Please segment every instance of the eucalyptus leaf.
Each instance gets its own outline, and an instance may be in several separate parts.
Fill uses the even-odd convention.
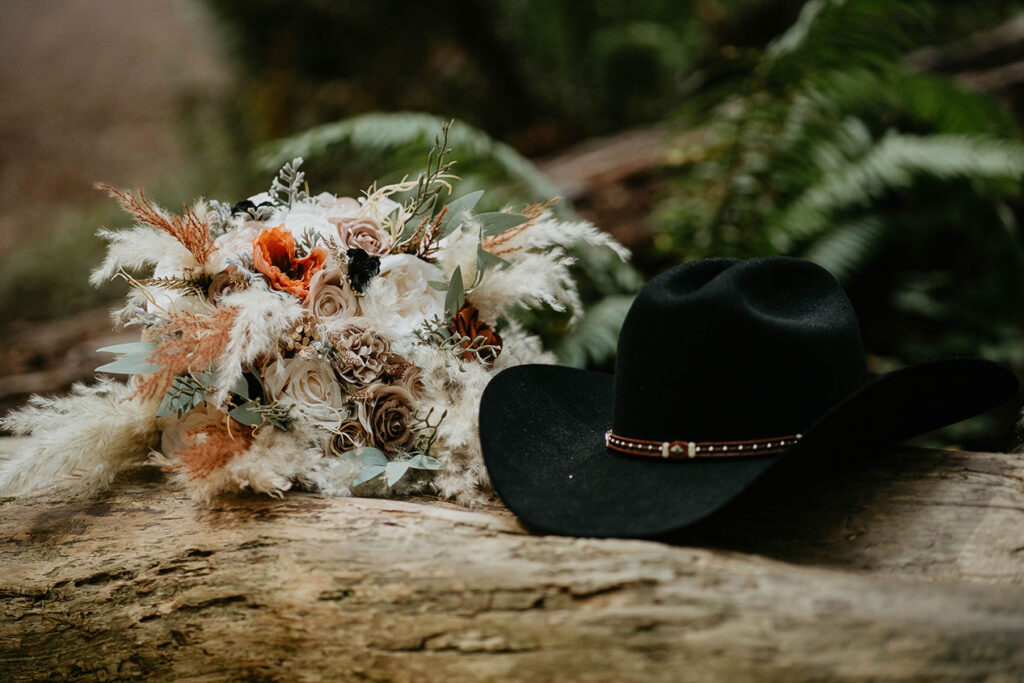
[[[204,387],[211,387],[215,384],[216,378],[214,374],[210,372],[192,372],[191,375],[194,380]]]
[[[253,397],[250,394],[248,382],[244,375],[239,375],[229,388],[230,392],[248,399]],[[208,387],[209,383],[204,382]]]
[[[169,416],[172,414],[177,414],[177,408],[174,404],[174,397],[167,393],[163,398],[157,412],[156,417],[160,418]]]
[[[389,487],[397,483],[406,473],[409,468],[409,461],[393,461],[387,463],[386,468],[387,475],[386,480]]]
[[[366,466],[384,466],[388,464],[388,460],[385,454],[378,449],[370,447],[361,447],[355,451],[358,455],[362,463]]]
[[[96,372],[104,372],[114,374],[148,374],[156,371],[158,366],[146,360],[148,355],[131,355],[116,359],[116,360],[96,368]]]
[[[120,354],[122,356],[113,361],[96,368],[97,372],[105,372],[115,374],[146,374],[151,373],[158,369],[157,365],[150,363],[147,359],[156,350],[156,345],[150,342],[133,342],[103,347],[97,350],[101,352]]]
[[[466,214],[476,206],[484,192],[481,190],[469,193],[453,201],[447,205],[448,211],[440,225],[440,237],[444,237],[450,234],[460,227],[465,220]]]
[[[149,342],[135,342],[131,343],[126,343],[108,346],[97,349],[98,352],[104,352],[127,355],[144,355],[148,357],[156,348],[156,344]]]
[[[370,480],[375,478],[385,472],[385,466],[377,465],[371,465],[364,468],[353,481],[352,486],[357,486]]]
[[[465,292],[461,270],[461,266],[457,266],[454,271],[448,285],[445,307],[446,316],[452,316],[462,308],[465,300]]]
[[[441,281],[428,281],[427,284],[434,289],[440,291],[447,291],[448,287],[448,283]]]
[[[480,223],[483,236],[493,236],[529,221],[529,217],[519,214],[499,212],[486,213],[480,214],[476,217]]]
[[[504,268],[511,264],[508,261],[488,252],[478,245],[477,252],[478,273],[482,274],[491,268]]]
[[[442,469],[442,465],[440,461],[430,456],[421,453],[416,455],[407,461],[409,466],[410,467],[415,469],[430,470],[437,470]]]
[[[254,402],[247,401],[227,412],[229,416],[242,424],[254,427],[262,425],[264,421],[263,415],[258,411]]]

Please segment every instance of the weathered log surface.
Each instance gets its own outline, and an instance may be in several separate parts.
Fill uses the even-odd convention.
[[[168,487],[160,470],[144,466],[126,475],[102,498],[68,503],[51,494],[0,504],[0,680],[153,678],[157,679],[360,680],[858,680],[862,679],[1017,680],[1024,674],[1024,456],[904,450],[861,459],[824,479],[787,487],[778,477],[766,481],[690,536],[665,542],[560,538],[527,534],[499,504],[471,511],[435,501],[339,500],[294,493],[281,500],[238,495],[204,510]]]

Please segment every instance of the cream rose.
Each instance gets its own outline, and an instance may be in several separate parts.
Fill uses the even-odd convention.
[[[337,427],[346,416],[342,391],[330,367],[318,360],[298,358],[276,360],[267,369],[265,375],[266,388],[271,398],[283,404],[292,406],[309,419],[328,428]]]
[[[355,199],[348,197],[339,197],[327,192],[323,192],[315,197],[315,201],[320,205],[327,209],[327,217],[330,219],[354,216],[361,210],[361,204]]]
[[[252,223],[238,230],[232,230],[216,238],[214,244],[223,259],[237,259],[239,254],[251,255],[253,250],[252,243],[262,229],[262,224]]]
[[[392,237],[378,222],[370,218],[362,217],[351,217],[331,220],[337,227],[339,240],[347,249],[362,249],[370,256],[384,256],[389,252],[392,244]]]
[[[358,419],[366,433],[370,435],[375,446],[386,452],[393,452],[407,448],[412,445],[415,436],[410,427],[413,410],[413,396],[403,385],[378,383],[366,388],[366,398],[359,404]]]
[[[191,446],[193,441],[197,437],[188,435],[207,426],[223,423],[227,416],[211,404],[197,406],[181,418],[173,417],[163,418],[161,426],[161,438],[160,451],[167,459],[174,459],[178,457]]]
[[[284,217],[283,226],[297,238],[301,237],[310,230],[319,235],[324,240],[335,240],[338,234],[335,227],[328,217],[328,211],[320,205],[312,203],[301,203],[293,206]]]
[[[321,270],[313,276],[309,288],[310,293],[304,304],[316,318],[321,320],[332,318],[352,317],[360,315],[358,299],[352,289],[345,270],[338,268],[326,270]]]
[[[429,281],[444,281],[444,276],[440,268],[411,254],[399,254],[382,257],[379,278],[379,286],[370,288],[367,298],[391,313],[408,320],[415,325],[420,320],[443,312],[444,293],[435,289],[428,284]]]

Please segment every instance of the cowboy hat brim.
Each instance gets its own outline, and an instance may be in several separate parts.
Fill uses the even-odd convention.
[[[992,362],[975,359],[958,359],[918,365],[892,372],[853,392],[804,431],[800,443],[781,454],[730,459],[676,461],[612,454],[605,448],[604,433],[612,424],[613,375],[548,365],[522,365],[500,372],[485,389],[480,405],[480,436],[483,455],[493,484],[502,501],[531,529],[564,535],[604,537],[654,537],[677,531],[702,519],[724,506],[783,458],[829,458],[874,445],[890,445],[989,410],[1017,392],[1016,376]]]

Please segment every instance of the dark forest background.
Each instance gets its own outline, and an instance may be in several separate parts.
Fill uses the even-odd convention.
[[[37,41],[28,45],[51,57],[48,67],[15,52],[13,32],[0,71],[11,99],[1,126],[9,204],[0,220],[0,326],[9,347],[2,374],[23,376],[53,362],[46,353],[32,353],[33,334],[45,322],[106,305],[119,288],[89,289],[85,279],[103,251],[92,235],[100,225],[121,225],[123,220],[87,187],[96,179],[138,186],[172,207],[201,194],[233,202],[264,189],[277,165],[301,154],[312,186],[354,194],[375,179],[417,172],[442,121],[456,119],[452,140],[462,192],[486,185],[496,206],[526,204],[560,194],[559,212],[592,220],[615,235],[636,253],[632,266],[617,266],[600,253],[580,253],[580,271],[589,307],[583,326],[558,350],[565,362],[609,369],[616,330],[631,294],[643,280],[675,264],[709,255],[795,254],[825,264],[843,283],[857,307],[875,373],[951,355],[981,355],[1024,372],[1024,239],[1020,231],[1024,169],[1024,2],[840,0],[436,0],[427,4],[394,0],[208,0],[153,4],[147,12],[128,6],[119,17],[111,3],[5,3],[0,15],[23,35],[51,36],[76,23],[78,36],[91,31],[137,40],[113,58],[91,52],[69,53],[64,60],[83,71],[65,88],[40,86],[62,62]],[[1015,413],[1009,409],[945,431],[936,443],[982,449],[1010,446]],[[77,88],[112,106],[84,110],[93,127],[45,159],[32,156],[63,130],[40,130],[48,111],[82,108]],[[90,165],[110,148],[135,148],[146,163]],[[552,341],[566,335],[554,320],[543,322]],[[146,72],[139,71],[155,53],[163,57]],[[92,149],[100,130],[108,149]]]

